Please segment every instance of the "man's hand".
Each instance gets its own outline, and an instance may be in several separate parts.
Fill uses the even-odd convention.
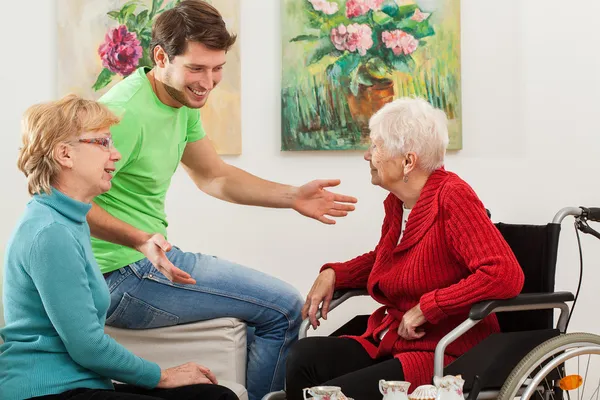
[[[329,192],[324,188],[336,186],[340,184],[340,180],[315,180],[302,186],[297,190],[293,204],[293,209],[303,215],[317,220],[326,224],[335,224],[335,221],[325,216],[338,217],[343,217],[355,209],[355,206],[347,203],[357,203],[356,198]]]
[[[166,277],[174,283],[189,284],[195,284],[196,282],[189,274],[174,266],[167,258],[166,253],[171,250],[171,244],[160,234],[154,234],[149,236],[145,242],[135,248],[140,252],[143,253],[154,266],[158,270]]]
[[[303,319],[310,318],[311,324],[315,330],[319,324],[316,315],[320,304],[323,303],[322,308],[322,315],[323,319],[327,320],[327,314],[329,310],[329,306],[333,296],[335,285],[335,271],[332,269],[327,269],[321,272],[315,281],[308,295],[302,310],[302,315]]]
[[[426,319],[420,308],[420,304],[418,304],[405,313],[402,319],[398,328],[398,332],[399,336],[407,340],[414,340],[422,338],[426,333],[421,329],[417,329],[421,326],[426,322]]]

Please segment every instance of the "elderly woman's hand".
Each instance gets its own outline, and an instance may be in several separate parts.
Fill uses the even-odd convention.
[[[407,340],[413,340],[422,338],[425,334],[423,330],[418,328],[424,324],[426,320],[422,312],[419,304],[418,304],[405,313],[400,324],[398,328],[398,332],[399,336]]]
[[[302,310],[302,315],[303,319],[310,318],[310,322],[315,330],[319,324],[316,315],[320,304],[323,303],[322,308],[322,313],[323,319],[327,319],[328,308],[333,296],[335,285],[335,271],[332,269],[326,269],[319,274],[312,287],[308,295],[304,306]]]

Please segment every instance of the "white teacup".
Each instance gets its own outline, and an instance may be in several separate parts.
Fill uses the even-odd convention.
[[[411,384],[405,381],[391,381],[379,380],[379,391],[384,395],[383,400],[408,400],[408,390]]]
[[[307,393],[311,395],[315,400],[345,400],[347,399],[343,394],[340,387],[334,386],[317,386],[309,388],[303,388],[303,396],[305,400],[307,400]]]

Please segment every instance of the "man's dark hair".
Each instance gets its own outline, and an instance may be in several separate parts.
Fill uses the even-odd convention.
[[[151,57],[154,63],[154,50],[156,46],[162,46],[171,61],[173,57],[183,54],[186,50],[188,41],[199,42],[211,49],[228,51],[236,40],[236,35],[230,34],[222,17],[217,9],[205,1],[201,0],[183,0],[173,8],[165,11],[158,16],[153,25],[150,49]]]

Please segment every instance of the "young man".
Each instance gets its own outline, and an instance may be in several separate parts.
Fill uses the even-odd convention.
[[[113,88],[99,100],[122,115],[122,122],[112,129],[112,137],[123,158],[112,172],[112,189],[97,198],[88,218],[93,238],[93,250],[111,291],[111,305],[108,311],[107,325],[130,328],[148,328],[222,317],[238,317],[256,330],[248,354],[247,387],[251,400],[259,399],[266,393],[283,388],[285,359],[291,343],[297,338],[303,300],[292,286],[265,274],[209,255],[184,252],[166,242],[165,196],[172,177],[180,161],[199,189],[212,196],[234,203],[279,208],[291,208],[303,215],[327,223],[334,223],[329,217],[342,217],[354,209],[355,198],[330,193],[323,188],[337,185],[339,181],[313,181],[301,187],[293,187],[266,181],[225,163],[219,158],[202,128],[199,110],[206,102],[211,91],[220,81],[227,51],[237,39],[228,32],[219,12],[204,1],[183,1],[171,10],[163,12],[155,21],[151,51],[155,67],[151,69],[140,68]]]

